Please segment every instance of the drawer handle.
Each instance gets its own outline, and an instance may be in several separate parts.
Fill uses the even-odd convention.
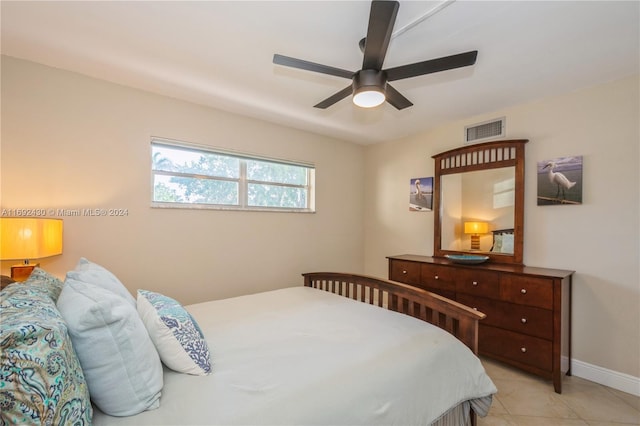
[[[521,321],[524,325],[525,324],[527,323],[527,319],[526,318],[522,318]]]
[[[478,282],[477,281],[473,281],[472,284],[473,286],[477,286],[478,284]]]
[[[527,351],[526,347],[522,347],[521,350],[522,353],[526,353]]]
[[[405,270],[402,271],[403,274],[407,274],[407,271]]]
[[[521,288],[521,293],[524,294],[528,293],[527,292],[527,290],[523,288],[522,290]]]
[[[437,276],[436,274],[434,278],[436,279],[434,280],[436,280],[440,279],[439,278],[438,274]]]

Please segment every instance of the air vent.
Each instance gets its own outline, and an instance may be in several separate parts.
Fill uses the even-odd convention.
[[[465,126],[465,144],[471,144],[476,143],[505,136],[505,117],[500,118],[468,126]]]

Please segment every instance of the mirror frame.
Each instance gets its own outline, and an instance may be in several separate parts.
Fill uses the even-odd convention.
[[[488,256],[492,262],[499,263],[522,264],[523,260],[524,203],[524,167],[525,153],[524,148],[528,140],[524,139],[496,141],[475,144],[443,152],[432,156],[435,162],[434,191],[433,209],[434,213],[434,256],[443,257],[448,254],[464,254],[468,252],[443,250],[441,239],[442,233],[441,229],[442,219],[441,191],[442,185],[441,179],[444,175],[515,166],[514,245],[514,251],[513,255],[505,254],[481,253]]]

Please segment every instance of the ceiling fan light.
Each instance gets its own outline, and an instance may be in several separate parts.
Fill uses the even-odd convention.
[[[360,107],[366,108],[370,108],[378,106],[385,102],[385,94],[378,88],[367,88],[354,94],[353,99],[354,104]]]
[[[353,101],[355,105],[365,108],[370,108],[378,106],[385,102],[386,98],[385,90],[386,86],[386,77],[385,73],[378,70],[368,70],[362,70],[356,73],[353,78]]]

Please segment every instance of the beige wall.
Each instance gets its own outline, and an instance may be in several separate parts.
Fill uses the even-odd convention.
[[[639,77],[635,77],[447,124],[428,132],[405,139],[369,147],[366,153],[365,244],[365,272],[386,277],[388,264],[384,256],[408,253],[433,255],[433,213],[408,212],[408,183],[411,178],[434,175],[432,154],[461,146],[464,126],[506,115],[507,139],[525,138],[530,140],[526,147],[524,264],[534,266],[576,270],[573,285],[573,320],[572,335],[574,360],[618,372],[637,386],[640,375],[640,292],[639,259],[640,223],[639,150]],[[583,204],[576,206],[536,206],[536,162],[574,154],[584,156]]]
[[[64,255],[41,261],[43,267],[62,277],[82,255],[113,270],[133,293],[136,288],[156,289],[187,303],[298,284],[301,272],[320,269],[361,272],[387,277],[386,256],[405,253],[433,254],[433,213],[408,212],[408,179],[433,175],[433,154],[462,145],[462,126],[506,115],[508,138],[528,138],[526,171],[525,264],[576,270],[573,303],[573,341],[574,359],[636,378],[640,377],[639,176],[638,77],[632,78],[448,124],[409,138],[367,148],[246,118],[2,56],[2,91],[0,163],[0,207],[5,208],[127,208],[129,216],[117,218],[65,217]],[[313,162],[317,168],[317,214],[302,214],[150,209],[150,139],[152,135],[276,157]],[[536,207],[536,161],[570,155],[584,155],[584,205]],[[11,262],[2,262],[2,273],[7,274]]]
[[[137,288],[155,289],[186,303],[230,296],[303,283],[300,273],[315,270],[362,271],[364,158],[361,146],[250,119],[11,58],[2,57],[1,207],[6,209],[27,208],[67,209],[86,208],[128,208],[127,217],[64,217],[64,254],[41,262],[43,267],[61,277],[83,256],[110,268],[134,293]],[[317,214],[307,214],[169,209],[150,209],[150,139],[152,135],[280,158],[313,162],[316,166]],[[8,275],[12,262],[4,261],[1,272]]]

